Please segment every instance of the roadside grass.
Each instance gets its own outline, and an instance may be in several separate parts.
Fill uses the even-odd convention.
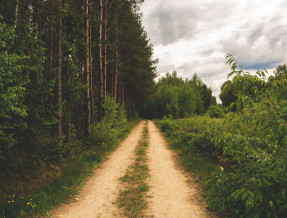
[[[119,208],[123,209],[123,215],[129,217],[143,217],[146,209],[147,209],[146,194],[145,194],[149,189],[148,185],[146,184],[146,180],[149,176],[149,170],[146,161],[147,161],[146,154],[146,150],[148,146],[148,132],[147,121],[145,127],[144,127],[141,140],[139,141],[135,152],[136,154],[136,159],[134,163],[129,167],[125,175],[119,179],[124,185],[124,187],[120,192],[117,202]]]
[[[204,187],[204,183],[210,178],[211,174],[219,169],[219,165],[217,160],[216,159],[210,152],[193,148],[188,148],[194,152],[187,152],[186,150],[182,150],[181,148],[185,148],[185,146],[179,146],[178,142],[181,140],[174,137],[169,133],[169,134],[162,130],[164,138],[168,141],[169,144],[171,149],[176,150],[179,152],[180,158],[181,156],[180,161],[183,165],[186,170],[192,172],[193,177],[195,178],[195,182],[199,183],[201,187]],[[160,121],[156,120],[155,123],[159,129],[160,127],[159,122]],[[190,145],[188,146],[192,146],[194,145]]]
[[[80,156],[75,160],[67,164],[61,169],[59,174],[50,177],[42,184],[38,191],[31,194],[25,195],[16,189],[14,194],[10,195],[2,193],[0,197],[0,217],[30,217],[49,216],[49,211],[63,203],[70,201],[73,197],[77,195],[87,179],[99,165],[99,164],[106,156],[111,151],[107,151],[104,147],[94,147]],[[129,123],[119,138],[123,140],[139,121],[137,120]],[[118,146],[114,146],[111,150],[113,150]]]
[[[210,153],[201,151],[197,151],[197,152],[189,154],[187,154],[183,152],[180,154],[182,157],[182,162],[184,166],[188,171],[192,172],[196,182],[199,183],[203,183],[209,179],[212,172],[215,172],[217,168],[218,170],[218,165],[216,161],[212,155]]]

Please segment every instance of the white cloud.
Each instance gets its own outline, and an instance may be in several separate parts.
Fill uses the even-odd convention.
[[[273,68],[280,64],[286,63],[287,59],[287,16],[286,18],[287,5],[286,1],[282,0],[232,0],[228,1],[224,0],[145,0],[142,6],[143,18],[143,24],[154,47],[154,57],[159,59],[157,70],[160,75],[166,72],[178,71],[184,78],[190,78],[194,72],[209,86],[213,89],[214,93],[218,97],[220,90],[220,86],[225,80],[230,68],[225,63],[225,58],[228,53],[232,53],[236,58],[246,69],[257,70],[264,68]]]

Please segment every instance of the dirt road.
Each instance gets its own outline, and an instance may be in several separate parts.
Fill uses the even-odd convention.
[[[172,151],[168,149],[167,144],[157,128],[153,122],[149,121],[148,124],[149,131],[148,164],[150,171],[150,179],[148,180],[149,188],[148,209],[146,215],[149,217],[178,217],[182,218],[189,217],[209,217],[204,205],[199,200],[199,195],[193,183],[187,181],[191,179],[176,165],[174,159],[176,154]],[[111,154],[108,160],[103,163],[101,168],[97,169],[94,174],[89,180],[77,198],[76,202],[62,206],[51,213],[53,217],[120,217],[120,211],[115,203],[121,187],[119,180],[125,173],[127,169],[133,162],[135,155],[134,150],[137,144],[140,139],[142,130],[144,126],[143,120],[139,125],[134,128],[126,140],[123,141],[116,151]]]

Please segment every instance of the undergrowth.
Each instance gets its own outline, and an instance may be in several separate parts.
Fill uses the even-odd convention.
[[[123,214],[128,217],[142,217],[147,206],[146,198],[145,194],[149,188],[147,185],[146,180],[149,176],[149,170],[147,166],[146,159],[147,161],[146,154],[146,150],[148,146],[148,128],[146,125],[143,130],[143,134],[141,139],[138,144],[135,152],[136,154],[136,158],[135,162],[131,165],[124,176],[119,179],[125,186],[121,191],[117,201],[118,206],[123,209]]]
[[[225,119],[216,119],[205,116],[174,120],[166,119],[156,122],[164,133],[173,148],[180,150],[185,167],[193,173],[197,181],[201,182],[203,186],[204,194],[209,209],[216,212],[225,217],[286,217],[287,212],[286,177],[286,141],[284,137],[286,138],[283,127],[279,125],[283,130],[279,131],[275,123],[270,124],[271,120],[266,120],[267,125],[260,124],[258,120],[266,116],[266,113],[255,111],[251,112],[247,111],[237,114],[231,113],[226,115]],[[259,104],[261,111],[263,106]],[[265,131],[267,135],[262,134]]]
[[[45,216],[43,215],[49,216],[49,211],[53,208],[65,202],[69,201],[72,197],[76,195],[83,185],[88,177],[93,173],[94,169],[98,167],[103,158],[111,151],[115,149],[117,144],[112,145],[108,150],[106,146],[95,146],[93,147],[83,154],[79,155],[78,159],[66,164],[66,166],[61,169],[59,174],[49,177],[41,186],[38,191],[26,195],[18,191],[12,194],[1,193],[0,200],[0,205],[1,217],[22,217]],[[125,138],[132,128],[140,122],[138,121],[133,121],[127,124],[126,128],[123,128],[121,132],[117,137],[117,143]]]

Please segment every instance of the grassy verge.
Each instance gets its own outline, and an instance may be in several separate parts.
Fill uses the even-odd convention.
[[[203,183],[207,181],[210,177],[211,173],[215,171],[218,167],[217,161],[214,158],[210,153],[201,151],[200,151],[195,152],[190,154],[187,154],[183,152],[181,152],[182,160],[182,162],[184,166],[187,170],[192,172],[196,182],[201,182]]]
[[[63,167],[59,174],[51,177],[44,182],[39,191],[29,195],[24,196],[20,194],[13,194],[8,196],[4,193],[0,198],[0,217],[27,217],[49,215],[49,211],[62,203],[69,201],[72,197],[76,195],[86,180],[98,166],[101,161],[109,151],[102,147],[94,147],[82,155],[72,162]],[[140,120],[128,123],[127,127],[119,137],[122,141],[127,135]],[[114,150],[116,145],[112,150]]]
[[[192,172],[194,177],[196,178],[196,182],[204,182],[208,180],[210,176],[211,173],[215,171],[218,167],[218,165],[217,161],[213,155],[210,152],[202,150],[190,148],[193,146],[191,144],[188,150],[192,150],[192,152],[186,152],[187,150],[185,146],[183,145],[179,145],[179,141],[182,139],[178,139],[176,134],[167,134],[167,132],[163,131],[163,135],[167,141],[168,141],[171,148],[180,152],[180,156],[182,157],[181,161],[187,170]],[[160,126],[160,121],[155,121],[156,126],[161,129]]]
[[[148,128],[146,125],[143,130],[143,134],[141,139],[138,144],[135,152],[136,154],[136,158],[135,162],[131,165],[124,176],[120,178],[121,181],[124,186],[123,190],[121,190],[120,194],[117,200],[118,207],[123,209],[123,215],[130,217],[142,217],[146,208],[147,208],[147,203],[145,199],[146,198],[145,193],[149,190],[145,180],[149,177],[149,170],[147,166],[146,150],[148,146]]]
[[[173,134],[169,133],[174,131],[166,130],[160,125],[160,121],[156,120],[155,123],[159,129],[160,128],[163,133],[163,135],[170,145],[171,149],[178,150],[181,157],[181,163],[184,165],[185,169],[191,172],[195,178],[195,181],[203,186],[203,185],[210,177],[212,173],[216,171],[219,167],[218,163],[215,157],[208,151],[203,150],[195,148],[193,144],[188,145],[181,144],[185,142],[183,142],[180,134],[177,133],[177,128]]]

